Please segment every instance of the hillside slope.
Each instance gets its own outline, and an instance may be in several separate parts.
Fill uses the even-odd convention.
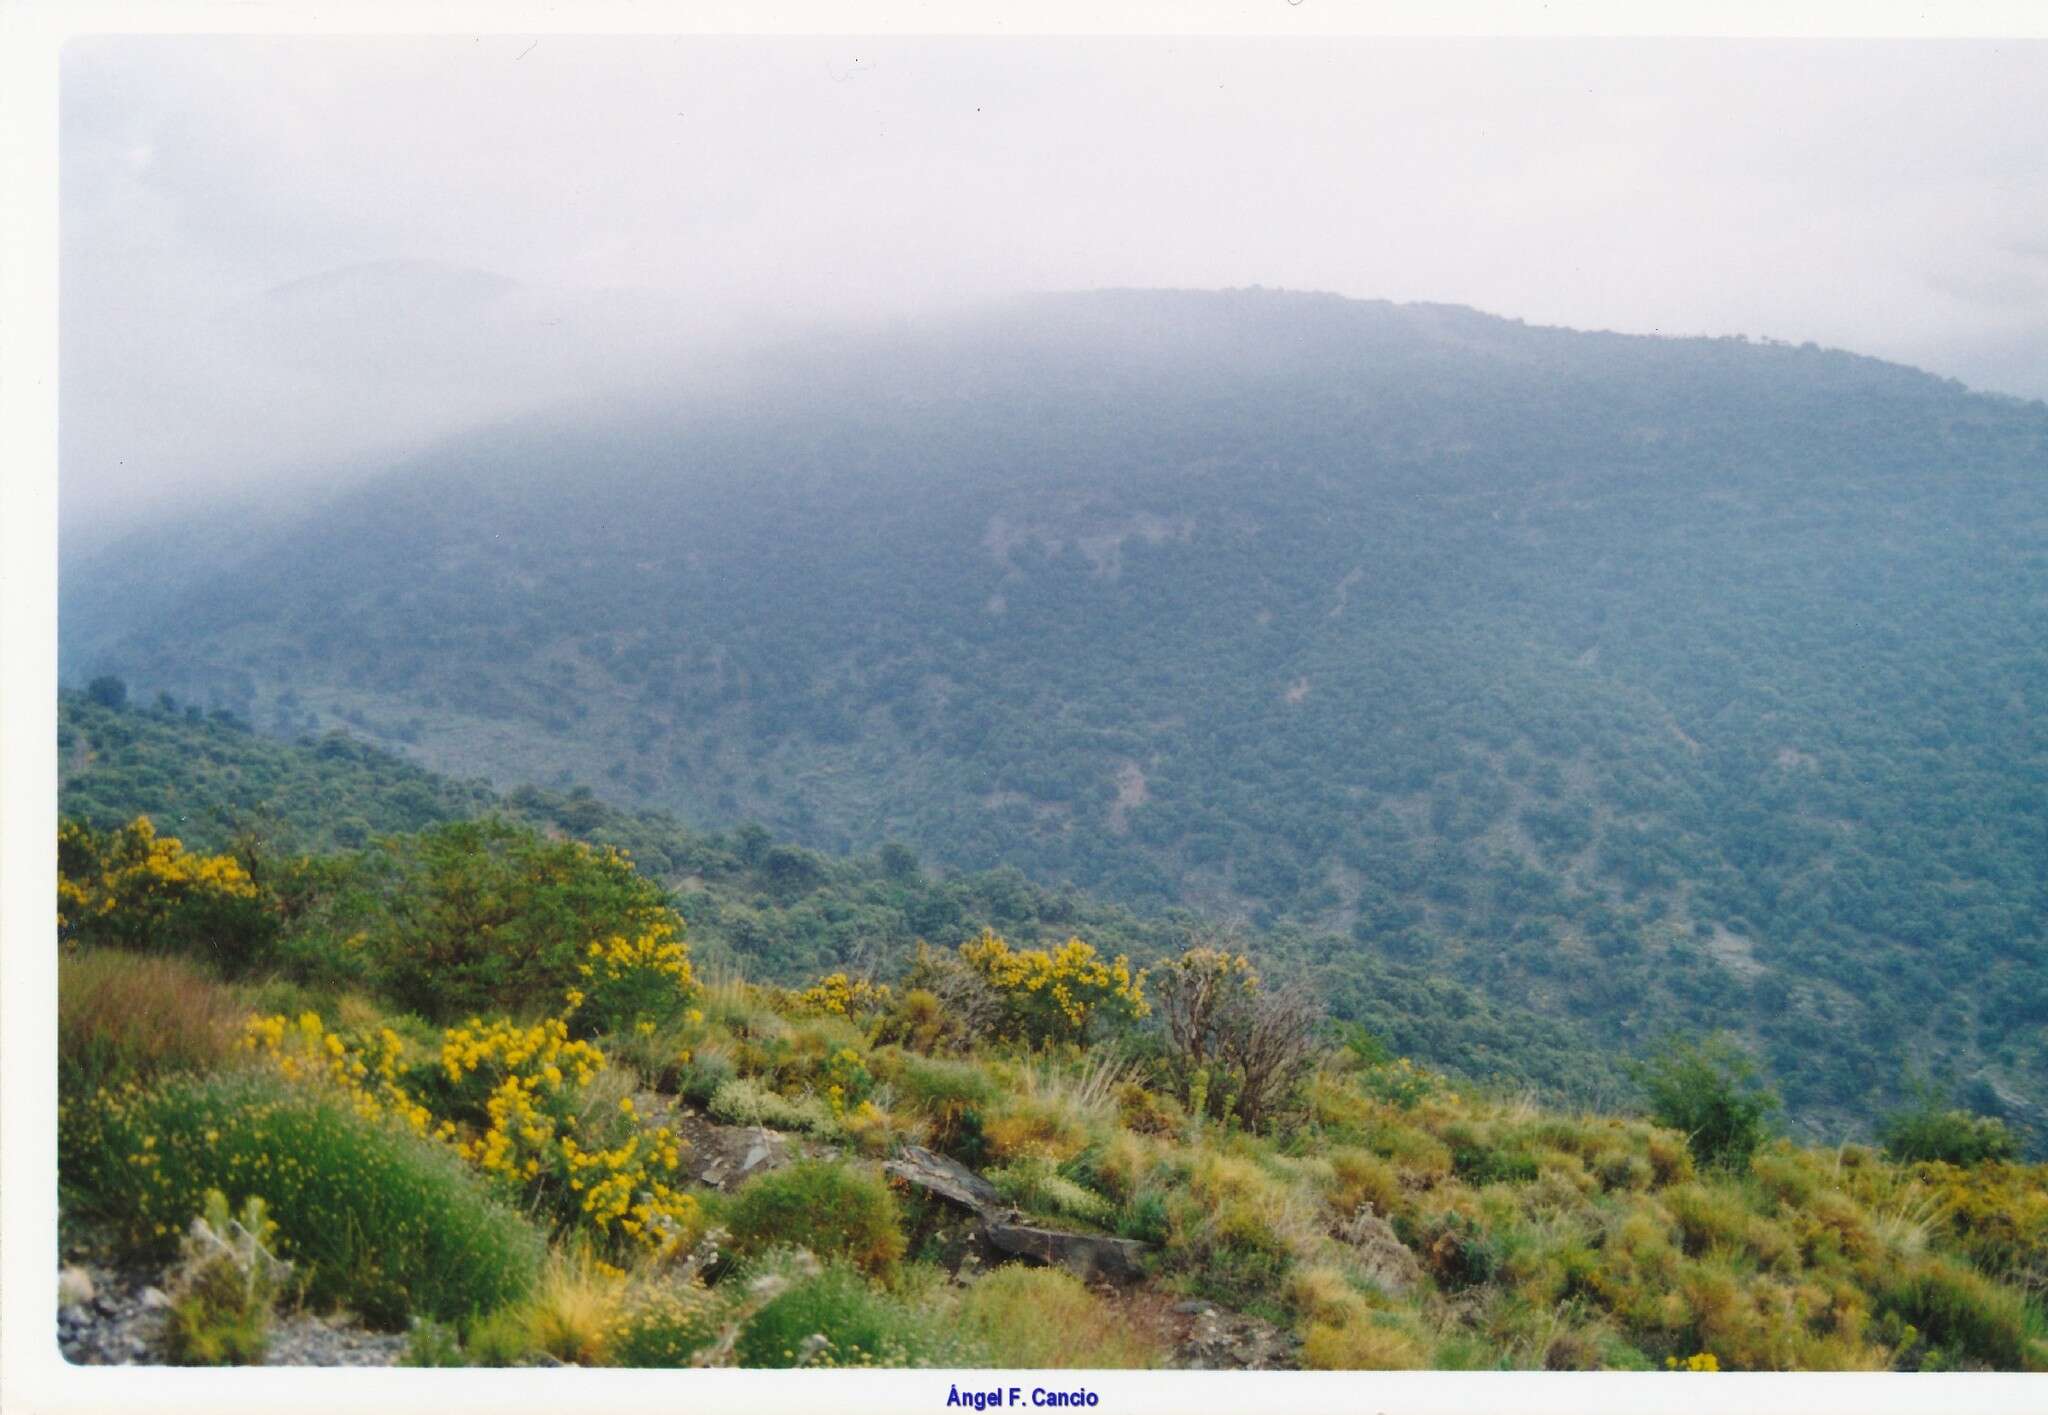
[[[611,808],[582,787],[559,792],[524,786],[502,795],[479,783],[451,781],[342,734],[291,742],[260,736],[232,719],[161,706],[115,710],[66,693],[59,703],[60,808],[63,816],[104,832],[143,816],[196,851],[235,850],[260,874],[303,852],[414,847],[418,831],[494,816],[548,835],[619,848],[673,894],[700,963],[767,983],[796,987],[827,971],[891,974],[907,966],[922,942],[948,948],[990,929],[1027,944],[1057,944],[1075,934],[1144,965],[1217,933],[1185,910],[1144,916],[1076,891],[1035,886],[1014,869],[936,875],[900,844],[864,857],[832,857],[776,840],[756,824],[720,834],[695,831],[664,815]],[[1235,938],[1287,975],[1305,977],[1337,1018],[1364,1025],[1398,1051],[1464,1080],[1576,1104],[1614,1104],[1633,1093],[1621,1064],[1575,1024],[1482,996],[1456,979],[1414,964],[1356,956],[1340,941],[1296,927]]]
[[[754,817],[813,846],[868,849],[893,836],[954,867],[1008,865],[1144,906],[1183,904],[1340,933],[1359,956],[1424,963],[1635,1045],[1665,1025],[1740,1027],[1769,1059],[1795,1115],[1835,1130],[1858,1124],[1910,1059],[1966,1078],[1972,1103],[2041,1124],[2048,1091],[2048,800],[2046,411],[1835,351],[1535,329],[1469,311],[1259,292],[1108,293],[1015,302],[936,331],[875,335],[795,350],[743,401],[689,398],[498,428],[427,454],[109,631],[73,676],[105,669],[293,731],[346,721],[441,769],[501,782],[575,779],[707,825]]]

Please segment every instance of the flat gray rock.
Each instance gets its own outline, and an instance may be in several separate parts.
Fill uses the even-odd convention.
[[[1050,1266],[1059,1266],[1086,1280],[1102,1277],[1117,1282],[1136,1281],[1145,1275],[1141,1260],[1147,1246],[1135,1240],[1067,1232],[992,1219],[985,1223],[984,1231],[990,1245],[1002,1253]]]
[[[919,1146],[906,1146],[897,1157],[884,1165],[887,1172],[902,1178],[907,1182],[978,1214],[1000,1203],[1000,1196],[994,1185],[959,1162]]]

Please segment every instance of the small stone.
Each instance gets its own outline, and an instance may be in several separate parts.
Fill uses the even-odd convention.
[[[58,1281],[58,1302],[61,1307],[79,1307],[92,1302],[95,1296],[94,1285],[90,1276],[84,1269],[70,1265],[60,1270]]]
[[[798,1365],[806,1365],[833,1344],[825,1334],[818,1332],[806,1337],[800,1345],[798,1351]]]
[[[139,1302],[142,1310],[149,1311],[165,1309],[171,1305],[170,1300],[165,1293],[155,1286],[145,1286],[140,1293]]]
[[[1171,1309],[1174,1314],[1185,1315],[1198,1315],[1213,1311],[1211,1305],[1203,1301],[1195,1300],[1178,1303]]]
[[[531,1360],[531,1366],[538,1368],[561,1368],[569,1364],[547,1353],[541,1353]]]
[[[767,1145],[758,1143],[750,1147],[741,1165],[741,1173],[747,1173],[768,1159],[771,1151]]]

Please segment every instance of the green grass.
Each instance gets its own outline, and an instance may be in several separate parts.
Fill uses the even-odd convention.
[[[949,1330],[936,1313],[894,1298],[852,1267],[834,1263],[816,1276],[804,1279],[768,1302],[745,1324],[734,1351],[740,1365],[752,1367],[792,1367],[801,1362],[807,1339],[821,1333],[830,1343],[807,1364],[843,1367],[874,1366],[908,1367],[985,1364],[986,1356]]]
[[[522,1295],[533,1283],[544,1247],[537,1229],[502,1202],[448,1148],[361,1116],[336,1099],[255,1074],[229,1073],[201,1079],[183,1078],[102,1101],[70,1100],[60,1121],[60,1181],[74,1213],[102,1224],[124,1257],[164,1262],[175,1251],[180,1231],[202,1207],[207,1189],[220,1189],[235,1207],[254,1194],[266,1200],[279,1226],[279,1252],[298,1266],[303,1295],[314,1307],[345,1306],[376,1326],[400,1327],[411,1314],[451,1320],[494,1309]]]
[[[777,1248],[803,1247],[825,1259],[841,1259],[875,1276],[892,1273],[907,1248],[897,1201],[879,1175],[859,1167],[836,1162],[804,1161],[754,1178],[739,1191],[729,1216],[732,1252],[743,1258],[760,1255]]]

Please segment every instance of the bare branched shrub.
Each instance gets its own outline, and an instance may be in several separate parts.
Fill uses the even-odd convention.
[[[1245,955],[1202,943],[1152,970],[1149,979],[1164,1032],[1167,1069],[1181,1101],[1193,1112],[1235,1118],[1249,1130],[1269,1123],[1276,1110],[1313,1067],[1317,1054],[1316,1031],[1321,1016],[1311,994],[1301,986],[1266,987]]]
[[[1268,991],[1255,989],[1227,1013],[1227,1024],[1222,1031],[1224,1061],[1237,1075],[1236,1107],[1238,1118],[1247,1129],[1256,1130],[1263,1126],[1314,1066],[1320,1010],[1311,993],[1299,984]]]

